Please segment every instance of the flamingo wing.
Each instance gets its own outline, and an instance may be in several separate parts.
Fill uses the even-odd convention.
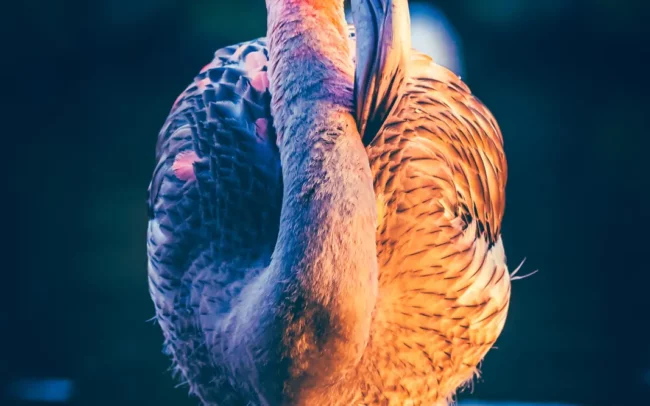
[[[409,78],[401,98],[368,148],[380,218],[377,239],[379,269],[379,295],[371,340],[362,372],[368,384],[363,395],[367,405],[385,401],[396,402],[408,399],[433,402],[453,396],[457,387],[473,377],[479,363],[499,335],[504,325],[510,296],[510,281],[500,234],[504,205],[507,170],[500,129],[492,115],[457,76],[420,53],[414,52],[409,67]]]
[[[214,60],[204,68],[176,101],[159,135],[156,151],[158,161],[149,190],[148,263],[150,293],[155,305],[157,319],[164,333],[166,350],[192,391],[206,404],[237,404],[241,401],[229,381],[213,348],[218,348],[216,329],[242,287],[259,270],[268,265],[277,236],[282,195],[282,184],[280,162],[269,110],[268,80],[266,75],[267,53],[264,40],[257,40],[221,49],[216,52]]]

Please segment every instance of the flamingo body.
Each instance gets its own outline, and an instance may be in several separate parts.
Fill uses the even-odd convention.
[[[366,147],[372,173],[378,216],[377,234],[378,292],[367,346],[355,371],[336,388],[337,395],[317,404],[412,405],[446,404],[458,387],[477,373],[477,367],[504,327],[510,294],[510,281],[500,234],[507,171],[500,130],[491,114],[458,77],[416,51],[411,52],[407,82],[389,115]],[[269,109],[268,54],[264,38],[221,49],[177,100],[159,136],[157,151],[158,163],[150,189],[150,218],[148,240],[150,290],[168,351],[191,390],[207,405],[276,404],[281,400],[262,397],[257,387],[271,384],[241,380],[223,358],[224,338],[219,330],[242,293],[270,262],[277,237],[283,189],[278,143]],[[290,378],[290,372],[281,369],[274,375],[264,377],[281,382]],[[354,46],[354,31],[349,32]]]

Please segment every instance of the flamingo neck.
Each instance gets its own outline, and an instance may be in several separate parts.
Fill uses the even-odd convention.
[[[297,404],[320,404],[332,387],[346,381],[358,364],[368,342],[371,318],[377,296],[376,229],[376,205],[368,159],[360,138],[353,113],[353,67],[350,58],[342,0],[268,0],[268,34],[270,54],[270,88],[272,96],[272,113],[281,156],[284,190],[279,236],[269,270],[274,289],[281,292],[274,300],[281,331],[285,357],[288,361],[289,377],[285,384],[285,393]]]
[[[350,57],[349,43],[347,37],[347,27],[342,0],[267,0],[268,20],[267,38],[270,53],[269,78],[272,97],[271,108],[276,131],[279,135],[278,146],[282,149],[283,134],[295,134],[295,129],[289,128],[296,116],[296,111],[303,111],[305,105],[322,104],[342,110],[353,112],[353,93],[354,67]]]

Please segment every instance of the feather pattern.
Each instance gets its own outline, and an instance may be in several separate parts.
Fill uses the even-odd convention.
[[[227,379],[219,359],[212,358],[219,353],[211,351],[211,347],[216,346],[214,330],[228,313],[241,289],[269,263],[277,236],[282,195],[282,181],[279,155],[271,125],[260,131],[259,120],[270,120],[268,90],[252,86],[256,74],[266,71],[267,54],[264,39],[219,49],[214,60],[204,68],[177,101],[160,133],[157,151],[158,162],[150,188],[150,219],[148,233],[149,279],[150,292],[156,308],[156,315],[164,333],[166,350],[194,393],[206,404],[238,404],[241,400]],[[174,161],[191,150],[199,159],[192,164],[196,179],[181,180],[173,170]],[[251,68],[251,58],[264,59],[263,65]]]
[[[379,269],[378,297],[371,326],[370,340],[355,374],[327,404],[401,405],[406,404],[443,404],[452,397],[458,387],[477,373],[477,366],[503,329],[510,296],[510,281],[500,234],[507,172],[501,133],[493,116],[458,77],[415,50],[410,55],[409,74],[400,97],[366,149],[372,171],[378,211],[377,254]],[[221,49],[178,99],[160,133],[157,149],[158,163],[150,186],[148,243],[150,291],[165,338],[165,347],[190,389],[207,405],[239,405],[251,400],[247,395],[256,388],[242,388],[225,370],[218,351],[220,337],[214,331],[232,307],[243,288],[269,264],[277,236],[282,195],[280,159],[269,106],[270,98],[266,76],[268,55],[264,38]],[[190,163],[196,176],[179,176],[173,167]],[[260,397],[257,404],[276,404]],[[196,154],[196,158],[188,161],[189,152]],[[354,47],[354,31],[349,32]]]
[[[510,282],[499,230],[504,209],[506,165],[499,128],[488,110],[453,73],[435,64],[426,56],[414,52],[410,67],[411,75],[402,98],[368,148],[380,216],[377,237],[379,269],[379,295],[371,337],[360,372],[364,404],[398,404],[408,398],[423,405],[450,398],[458,387],[477,373],[477,366],[502,331],[509,303]]]

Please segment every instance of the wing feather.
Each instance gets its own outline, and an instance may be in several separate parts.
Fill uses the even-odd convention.
[[[365,377],[368,390],[364,394],[365,404],[375,404],[387,399],[391,402],[402,401],[405,390],[410,397],[428,403],[453,395],[457,387],[477,373],[477,366],[499,335],[504,325],[510,294],[510,282],[500,235],[507,172],[501,134],[491,114],[456,75],[432,62],[430,58],[414,51],[409,68],[410,77],[401,99],[368,149],[381,216],[377,233],[378,255],[380,266],[380,289],[372,335],[360,375]]]
[[[155,305],[157,319],[163,330],[166,348],[190,389],[207,404],[235,404],[241,400],[221,369],[217,354],[211,351],[215,337],[214,331],[244,284],[269,262],[276,239],[282,195],[281,169],[270,118],[268,92],[250,84],[257,76],[265,74],[267,54],[264,41],[258,40],[218,50],[214,60],[204,68],[175,103],[159,135],[157,147],[157,164],[149,191],[149,221],[148,241],[150,292]],[[179,177],[173,168],[182,155],[195,157],[194,161],[182,162],[193,175]],[[252,56],[264,62],[253,67],[246,63]],[[259,120],[270,123],[260,132]]]

